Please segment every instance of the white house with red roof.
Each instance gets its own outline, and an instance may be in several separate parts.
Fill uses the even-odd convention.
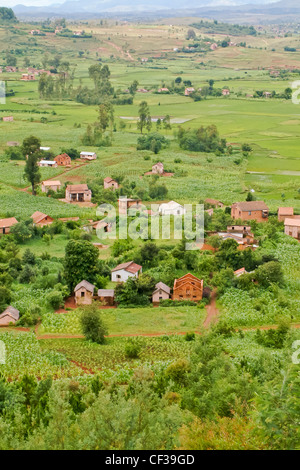
[[[138,265],[133,261],[129,261],[131,262],[123,263],[115,267],[111,272],[111,281],[114,282],[126,282],[130,277],[134,278],[138,278],[139,274],[143,273],[142,272],[142,266]]]

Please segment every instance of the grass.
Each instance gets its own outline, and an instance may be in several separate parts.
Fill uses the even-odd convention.
[[[172,334],[193,331],[199,331],[206,316],[206,310],[195,307],[185,307],[151,308],[148,307],[144,308],[128,308],[108,309],[101,312],[110,335],[142,335],[159,333],[164,334]],[[58,333],[81,334],[81,329],[79,321],[80,315],[77,310],[71,313],[58,315],[56,314],[48,314],[44,316],[42,324],[39,330],[39,334]]]

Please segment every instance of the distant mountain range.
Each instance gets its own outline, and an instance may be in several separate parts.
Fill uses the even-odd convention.
[[[251,0],[250,5],[248,0],[189,0],[188,7],[184,7],[182,0],[153,0],[149,3],[144,0],[84,0],[75,0],[73,1],[68,1],[62,4],[54,4],[49,6],[37,7],[18,5],[13,8],[16,15],[21,19],[41,19],[49,17],[65,17],[69,19],[87,19],[105,17],[114,17],[122,19],[127,19],[142,18],[149,19],[157,17],[180,16],[193,16],[204,17],[228,20],[232,17],[235,18],[241,14],[241,22],[247,22],[247,18],[243,18],[243,14],[247,16],[252,15],[262,21],[262,17],[266,15],[265,22],[273,22],[273,18],[275,17],[282,21],[299,21],[300,15],[300,5],[299,0],[282,0],[278,2],[272,2],[272,0]]]

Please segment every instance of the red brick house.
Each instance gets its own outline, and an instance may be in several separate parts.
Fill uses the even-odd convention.
[[[233,219],[250,220],[255,220],[258,222],[264,222],[268,220],[269,213],[269,209],[266,204],[262,201],[247,201],[245,202],[240,202],[236,203],[231,206],[231,216]]]
[[[300,240],[300,218],[286,218],[284,222],[285,228],[285,234],[290,236],[298,240]]]
[[[112,189],[114,190],[119,188],[119,185],[117,181],[109,177],[106,177],[104,180],[104,189]]]
[[[66,188],[65,199],[69,202],[91,202],[92,194],[91,190],[88,188],[87,184],[79,184],[75,185],[68,185]]]
[[[221,201],[213,199],[207,198],[204,202],[209,205],[217,208],[222,208],[224,207],[224,203],[221,202]]]
[[[59,166],[70,166],[71,164],[71,160],[70,155],[69,157],[66,153],[62,153],[64,154],[59,155],[54,158],[54,162],[55,160],[57,164]]]
[[[203,280],[201,280],[189,273],[179,279],[175,279],[174,283],[173,292],[173,299],[178,301],[183,300],[188,300],[192,301],[197,302],[201,300],[203,296]]]
[[[135,209],[139,210],[142,202],[140,199],[132,199],[124,197],[121,197],[118,201],[119,210],[119,214],[126,215],[128,210],[131,208],[135,208]]]
[[[16,219],[17,218],[11,217],[13,218],[0,219],[0,235],[2,234],[6,234],[10,233],[10,231],[11,227],[19,223],[18,222]]]
[[[283,221],[286,219],[284,218],[289,218],[294,216],[294,211],[293,207],[279,207],[278,212],[278,221]]]
[[[3,122],[13,122],[14,120],[13,116],[4,116],[2,119]]]
[[[52,224],[54,221],[54,219],[45,214],[38,211],[36,211],[31,217],[33,220],[33,224],[37,226],[41,227]]]

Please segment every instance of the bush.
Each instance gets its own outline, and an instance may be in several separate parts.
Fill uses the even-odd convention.
[[[46,300],[49,305],[50,306],[56,310],[60,308],[64,305],[62,292],[58,291],[52,291],[47,295]]]
[[[167,377],[178,383],[183,383],[185,380],[187,374],[190,370],[190,366],[189,362],[185,359],[180,359],[175,362],[169,365],[167,369],[166,368],[166,373]]]
[[[194,341],[195,339],[195,333],[193,332],[189,332],[191,333],[186,333],[184,337],[185,341]]]
[[[135,340],[131,339],[129,339],[126,344],[125,347],[125,353],[126,357],[131,358],[138,358],[140,354],[141,348],[140,344]]]
[[[89,306],[83,307],[83,312],[80,321],[83,333],[86,339],[99,344],[103,344],[105,341],[105,337],[108,333],[107,327],[102,320],[99,312],[95,303]]]

